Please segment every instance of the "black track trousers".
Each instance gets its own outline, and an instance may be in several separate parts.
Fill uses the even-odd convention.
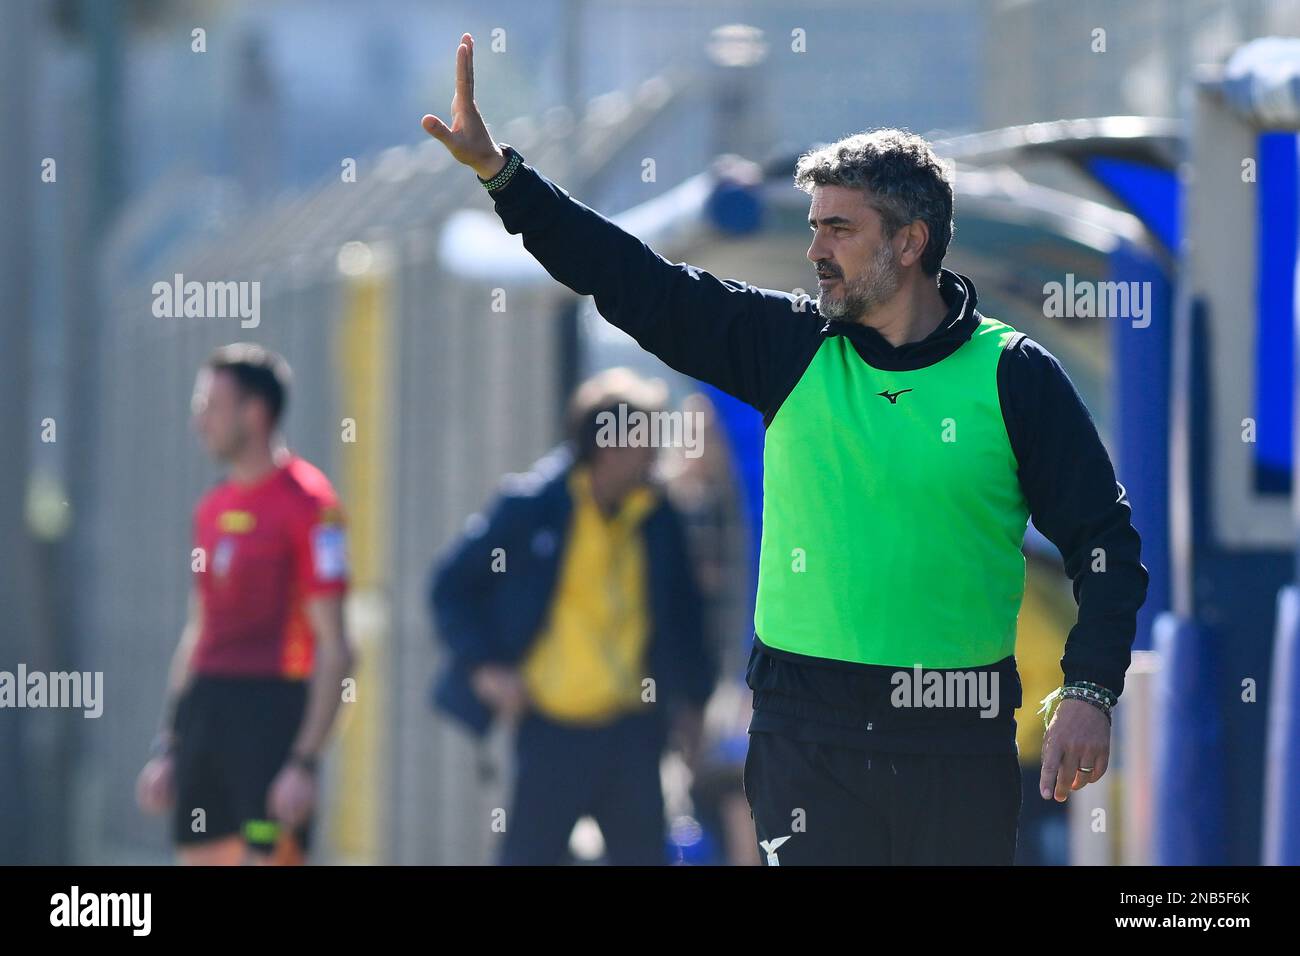
[[[902,754],[851,749],[764,732],[752,732],[742,782],[755,822],[761,858],[765,865],[1012,865],[1015,856],[1017,825],[1023,795],[1017,754]]]

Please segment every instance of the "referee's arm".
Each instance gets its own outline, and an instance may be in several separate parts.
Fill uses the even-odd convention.
[[[174,743],[175,733],[175,717],[178,704],[188,688],[191,678],[190,664],[197,644],[202,624],[202,597],[197,587],[193,587],[189,595],[187,618],[170,663],[162,721],[159,730],[160,738],[170,745]]]

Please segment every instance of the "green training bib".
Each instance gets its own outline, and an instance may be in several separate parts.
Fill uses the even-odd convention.
[[[767,646],[803,655],[875,665],[936,668],[973,667],[992,663],[1014,653],[1017,618],[1024,592],[1025,564],[1021,549],[1028,514],[998,396],[997,371],[1000,356],[1016,331],[985,316],[971,338],[949,356],[926,368],[899,372],[876,369],[862,360],[846,336],[828,336],[767,429],[764,453],[764,506],[755,631]]]

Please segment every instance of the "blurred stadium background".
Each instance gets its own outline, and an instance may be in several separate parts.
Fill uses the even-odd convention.
[[[490,12],[465,2],[7,0],[0,15],[0,295],[5,367],[0,379],[1,668],[104,671],[105,715],[0,710],[0,863],[126,863],[167,861],[164,827],[136,811],[131,789],[156,723],[167,663],[184,618],[193,501],[218,476],[189,431],[188,402],[196,367],[213,346],[247,337],[283,352],[296,372],[286,430],[291,445],[331,475],[349,513],[356,585],[348,612],[364,660],[359,693],[331,750],[318,860],[351,863],[483,863],[491,852],[489,829],[466,824],[502,801],[500,739],[486,757],[428,706],[436,653],[426,604],[429,564],[506,471],[521,470],[559,439],[566,394],[587,372],[622,364],[668,379],[678,402],[702,389],[663,368],[542,271],[499,226],[486,194],[418,128],[423,112],[446,113],[459,34],[480,38],[477,99],[495,134],[585,203],[617,219],[667,257],[780,290],[808,287],[806,198],[789,184],[799,151],[863,128],[899,124],[931,137],[956,170],[957,230],[948,265],[976,279],[983,311],[1028,332],[1060,357],[1094,411],[1130,495],[1153,581],[1117,726],[1113,772],[1062,807],[1027,799],[1020,833],[1024,863],[1300,863],[1297,617],[1291,477],[1300,69],[1293,46],[1248,41],[1300,33],[1295,0],[939,0],[689,3],[684,0],[501,0]],[[714,638],[726,664],[717,751],[743,757],[743,675],[756,548],[761,421],[734,401],[703,388],[719,429],[706,451],[722,514],[696,542],[713,566]],[[1027,776],[1034,780],[1042,729],[1036,702],[1061,680],[1057,661],[1075,608],[1055,550],[1031,530],[1029,581],[1017,650],[1026,687],[1019,739]],[[188,280],[259,280],[262,320],[154,318],[152,285],[179,272]],[[1149,282],[1152,321],[1046,317],[1044,284],[1076,280]],[[689,803],[670,799],[682,861],[709,861]],[[356,442],[339,440],[342,419],[356,421]]]

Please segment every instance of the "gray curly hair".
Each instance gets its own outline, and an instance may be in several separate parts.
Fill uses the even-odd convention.
[[[954,231],[952,187],[944,167],[926,140],[905,129],[881,128],[855,134],[803,154],[796,164],[794,185],[810,195],[816,186],[832,185],[863,190],[870,204],[880,214],[885,237],[892,236],[899,228],[916,220],[924,221],[929,229],[929,238],[921,259],[922,269],[927,276],[938,273]]]

